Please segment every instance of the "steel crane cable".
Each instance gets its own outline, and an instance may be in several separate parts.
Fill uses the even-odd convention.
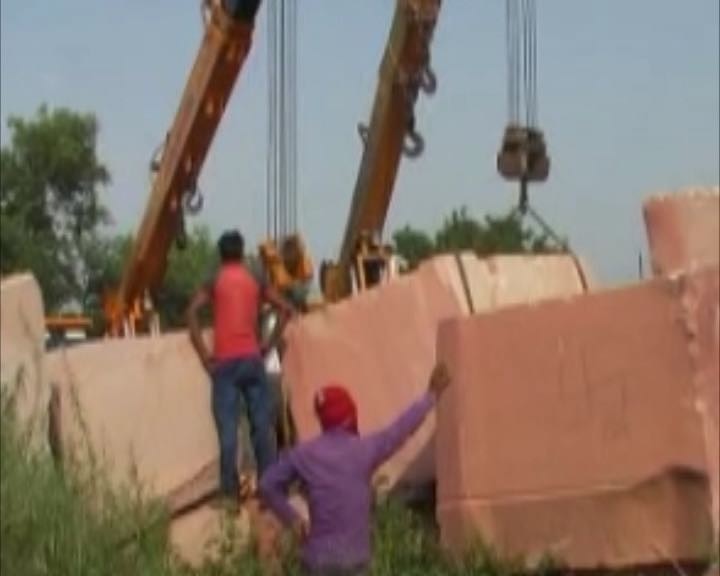
[[[510,124],[519,125],[524,115],[526,128],[536,128],[538,120],[537,85],[537,10],[535,0],[506,0],[506,31],[508,78],[508,111]],[[522,218],[529,217],[539,227],[543,234],[554,242],[559,249],[572,254],[568,241],[562,238],[530,204],[528,194],[528,181],[521,181],[519,200],[508,216]]]
[[[531,80],[531,60],[530,33],[530,25],[528,9],[528,0],[521,0],[521,17],[522,39],[523,64],[522,68],[523,76],[523,88],[524,106],[525,124],[528,128],[532,125],[530,116]]]
[[[279,156],[278,160],[279,170],[279,185],[278,189],[279,207],[279,233],[281,237],[287,230],[287,190],[286,149],[287,135],[286,116],[285,112],[287,103],[286,68],[286,0],[278,0],[279,16],[278,33],[279,46],[278,50],[279,60],[279,92],[280,100],[279,119]]]
[[[525,89],[526,91],[526,120],[528,127],[535,127],[537,124],[537,47],[536,4],[535,0],[523,0],[523,14],[524,44],[526,48],[527,57],[526,72],[527,77]]]
[[[297,51],[297,2],[292,0],[289,2],[290,10],[289,43],[290,60],[289,67],[290,108],[289,119],[290,130],[289,134],[290,152],[289,150],[290,194],[289,210],[290,214],[290,232],[296,233],[298,228],[298,188],[297,177],[298,159],[297,136],[298,132],[297,121],[297,68],[298,62]]]
[[[297,164],[297,10],[294,0],[269,0],[267,9],[268,29],[268,132],[266,176],[267,184],[266,213],[267,234],[276,241],[297,229],[297,184],[296,180]]]
[[[509,121],[510,125],[519,125],[523,118],[527,127],[534,127],[537,123],[537,15],[535,0],[506,0],[506,53],[508,73],[508,80],[507,101]]]
[[[517,217],[522,221],[527,215],[531,218],[533,222],[537,224],[541,230],[543,234],[553,240],[559,249],[566,252],[572,253],[568,241],[561,236],[530,204],[527,195],[527,186],[522,184],[520,200],[516,206],[512,208],[508,216],[509,218]]]
[[[272,0],[267,3],[268,43],[268,78],[268,126],[266,170],[266,233],[268,237],[275,237],[277,233],[277,200],[276,196],[277,184],[277,173],[275,156],[276,144],[276,123],[277,119],[275,114],[277,97],[276,74],[275,64],[276,60],[276,37],[277,33],[276,16],[276,2]]]
[[[520,70],[519,49],[520,45],[518,11],[517,0],[506,0],[506,49],[508,76],[508,88],[507,92],[508,100],[507,104],[510,124],[518,124],[520,113],[520,94],[519,90],[520,78]]]

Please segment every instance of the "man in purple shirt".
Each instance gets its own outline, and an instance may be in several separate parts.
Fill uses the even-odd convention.
[[[323,433],[314,439],[299,445],[285,454],[265,472],[260,483],[260,496],[281,521],[303,540],[302,563],[311,574],[358,575],[369,569],[371,558],[370,533],[370,515],[372,500],[372,477],[377,468],[393,455],[422,423],[450,382],[449,374],[444,365],[438,364],[431,373],[428,391],[386,428],[366,436],[358,436],[355,405],[348,393],[340,387],[326,387],[316,396],[315,408],[323,429]],[[287,493],[290,483],[299,480],[309,503],[310,522],[309,527],[287,501]]]

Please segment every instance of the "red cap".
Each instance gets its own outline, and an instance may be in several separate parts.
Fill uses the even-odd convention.
[[[357,433],[357,410],[356,405],[351,395],[344,387],[335,384],[331,384],[324,387],[317,392],[315,398],[315,409],[323,430],[328,430],[338,428],[344,428],[352,432]]]

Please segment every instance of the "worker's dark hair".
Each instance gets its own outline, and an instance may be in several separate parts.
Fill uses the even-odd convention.
[[[244,257],[244,239],[241,233],[236,230],[228,230],[221,235],[218,241],[218,249],[220,256],[220,258],[223,263],[236,261],[242,261]]]

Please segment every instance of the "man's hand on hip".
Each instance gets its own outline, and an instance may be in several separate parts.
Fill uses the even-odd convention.
[[[294,521],[291,528],[293,534],[297,541],[301,543],[305,541],[309,535],[310,530],[310,526],[308,521],[302,518],[298,518],[298,519]]]
[[[210,377],[211,377],[216,366],[216,362],[208,355],[201,360],[204,368]]]

